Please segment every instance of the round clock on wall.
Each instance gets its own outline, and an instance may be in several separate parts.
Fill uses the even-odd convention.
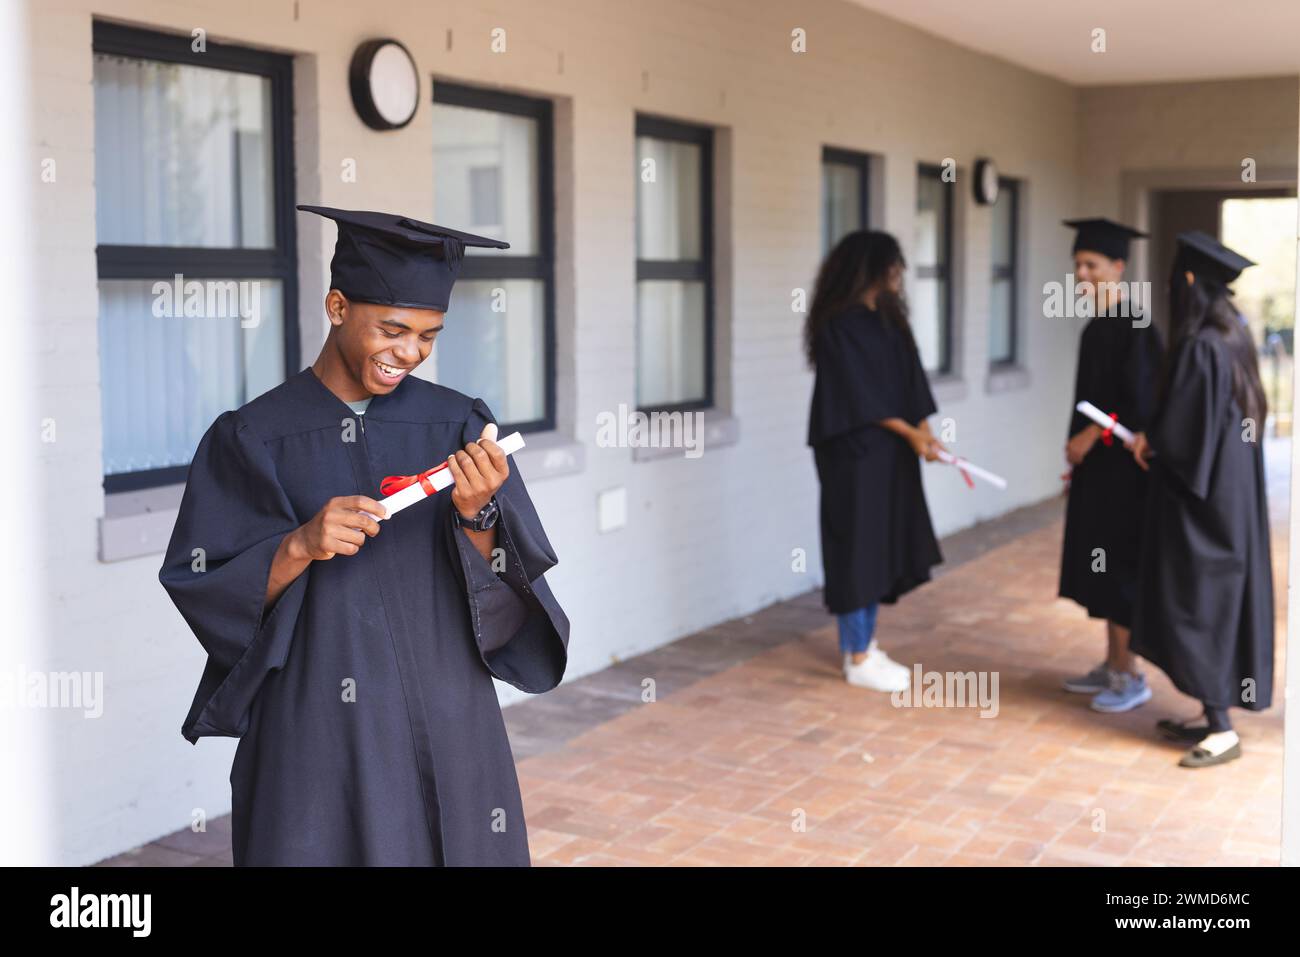
[[[999,174],[995,162],[990,159],[981,159],[976,161],[974,183],[975,200],[982,205],[991,205],[996,203],[999,191]]]
[[[393,39],[375,39],[361,44],[353,54],[349,74],[350,88],[354,107],[362,121],[373,130],[398,130],[410,123],[417,109],[420,89],[419,77],[415,62],[404,45]]]

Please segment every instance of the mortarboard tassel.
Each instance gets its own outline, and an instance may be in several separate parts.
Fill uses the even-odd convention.
[[[458,272],[464,253],[464,244],[458,239],[454,237],[443,237],[442,247],[444,254],[444,259],[453,273]]]

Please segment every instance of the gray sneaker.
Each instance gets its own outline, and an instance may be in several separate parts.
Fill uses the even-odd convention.
[[[1085,675],[1069,678],[1063,684],[1064,689],[1069,692],[1094,695],[1111,688],[1111,673],[1105,662],[1097,666]]]
[[[1098,693],[1092,700],[1090,705],[1093,710],[1105,713],[1122,713],[1138,707],[1150,700],[1153,694],[1143,675],[1128,674],[1117,672],[1113,677],[1111,686],[1106,690]]]

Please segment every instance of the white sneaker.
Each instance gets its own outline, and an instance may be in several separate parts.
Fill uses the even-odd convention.
[[[897,668],[907,675],[911,675],[911,669],[904,664],[900,664],[886,654],[884,649],[874,642],[871,642],[871,648],[867,648],[867,654],[873,654],[880,655],[880,659],[890,667]],[[844,668],[848,671],[849,664],[853,662],[853,654],[849,651],[845,651],[844,656]]]
[[[869,650],[869,654],[874,653],[879,655],[883,662],[891,668],[910,676],[911,672],[910,668],[895,661],[881,648],[874,642]]]
[[[884,692],[904,691],[910,684],[910,675],[904,667],[888,661],[874,646],[862,661],[855,664],[849,658],[845,664],[845,677],[848,684]]]
[[[868,651],[868,657],[876,656],[882,665],[886,670],[892,670],[910,677],[912,669],[893,660],[874,642]],[[846,672],[851,665],[852,657],[851,653],[844,653],[843,658],[843,668]]]

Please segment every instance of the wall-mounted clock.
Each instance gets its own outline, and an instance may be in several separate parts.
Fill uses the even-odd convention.
[[[984,205],[992,205],[996,203],[999,191],[999,172],[993,160],[989,159],[978,159],[975,166],[974,185],[974,197],[977,203]]]
[[[419,74],[412,56],[404,45],[393,39],[374,39],[361,44],[354,53],[350,64],[349,81],[354,108],[364,123],[372,129],[381,130],[399,129],[410,123],[418,107],[420,92]]]

